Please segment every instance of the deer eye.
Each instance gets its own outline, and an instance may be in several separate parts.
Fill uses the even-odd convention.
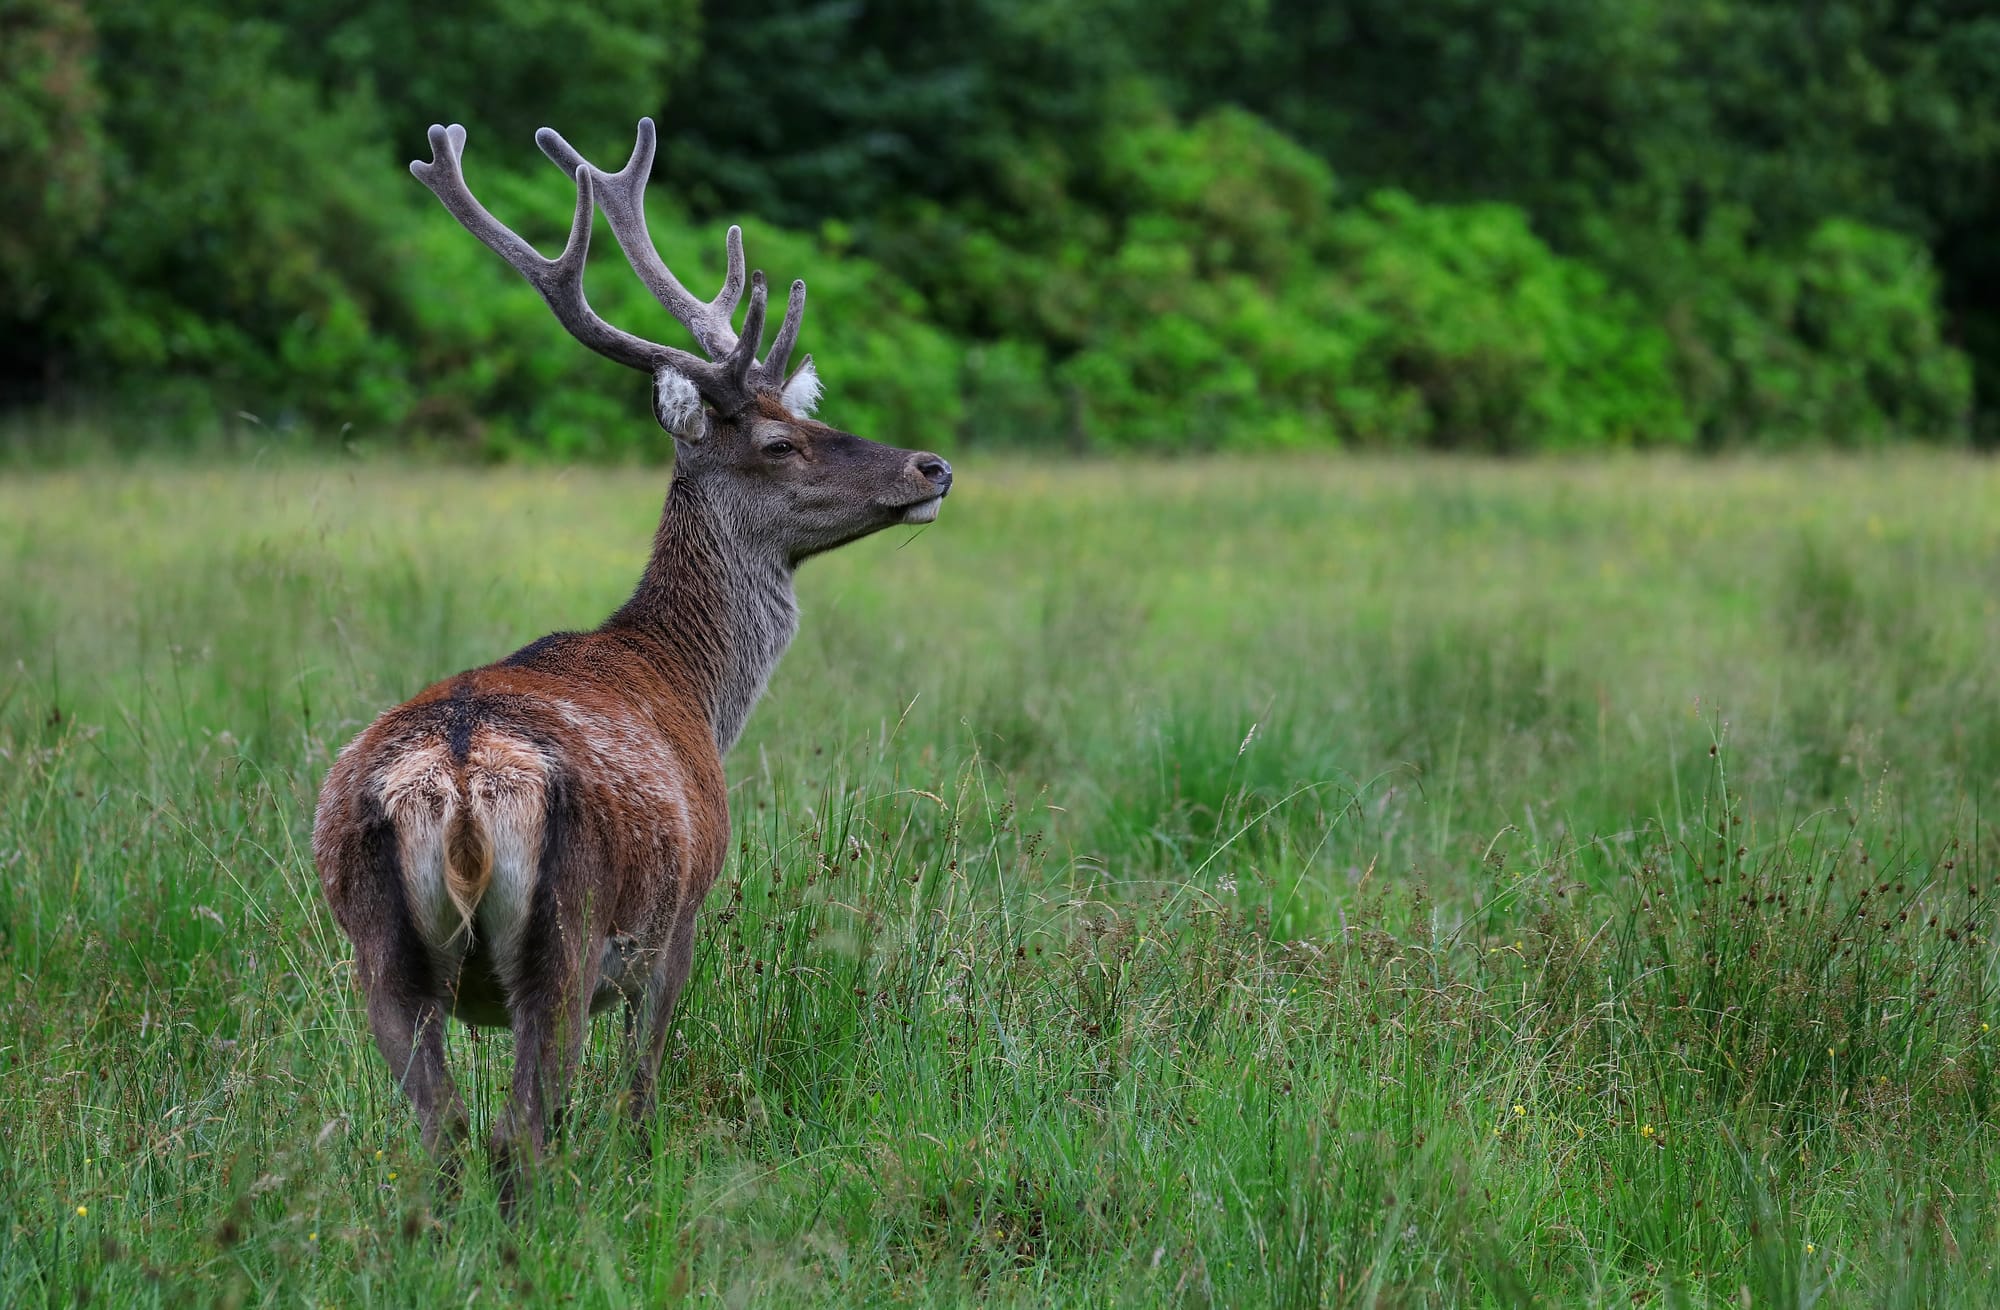
[[[764,454],[774,457],[781,457],[793,453],[796,448],[792,442],[780,439],[765,444],[762,448]]]

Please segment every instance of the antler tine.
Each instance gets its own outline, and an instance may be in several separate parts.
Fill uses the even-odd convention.
[[[806,297],[806,287],[803,279],[795,279],[790,288],[786,312],[769,352],[757,368],[757,384],[772,388],[780,388],[786,379],[786,371],[801,327]]]
[[[724,360],[718,361],[730,376],[743,379],[746,385],[754,386],[757,380],[753,375],[756,365],[756,353],[761,341],[767,307],[767,286],[764,274],[760,269],[751,275],[749,303],[745,313],[744,327],[734,349]]]
[[[664,307],[687,328],[711,359],[719,361],[735,352],[738,337],[729,324],[745,281],[740,229],[731,227],[726,240],[727,268],[722,288],[711,302],[702,302],[689,292],[661,259],[646,227],[644,196],[656,148],[656,129],[651,117],[640,119],[634,149],[625,166],[616,173],[607,173],[589,162],[550,127],[537,131],[536,142],[553,162],[573,175],[579,167],[588,170],[598,183],[598,197],[615,237],[633,269]]]
[[[740,225],[732,224],[725,233],[725,280],[716,297],[711,303],[711,308],[720,314],[726,324],[738,304],[744,287],[746,266]]]
[[[594,203],[590,173],[579,170],[573,174],[578,195],[571,228],[562,253],[555,259],[546,258],[483,207],[464,181],[461,158],[467,133],[461,124],[429,128],[432,161],[411,161],[410,170],[466,229],[500,255],[537,290],[564,328],[591,349],[628,366],[653,374],[664,367],[685,374],[693,381],[715,383],[716,366],[689,353],[640,338],[604,321],[588,304],[583,287]]]
[[[537,130],[535,137],[537,145],[552,162],[568,176],[574,177],[578,169],[589,167],[588,161],[577,151],[555,130],[546,126]]]

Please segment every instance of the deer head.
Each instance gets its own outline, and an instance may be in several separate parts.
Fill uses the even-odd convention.
[[[552,129],[542,128],[535,139],[545,154],[576,183],[577,199],[570,234],[561,255],[547,259],[488,212],[470,192],[461,170],[465,128],[434,125],[428,130],[433,160],[412,162],[411,170],[465,227],[510,264],[538,291],[565,329],[591,349],[652,377],[654,415],[676,444],[676,480],[695,483],[726,519],[751,529],[750,536],[789,565],[894,524],[921,524],[934,520],[953,480],[949,464],[933,453],[895,448],[831,428],[813,418],[822,388],[809,354],[788,373],[805,306],[805,282],[792,282],[785,314],[767,354],[758,359],[767,309],[767,287],[761,270],[748,277],[749,298],[740,335],[730,325],[746,284],[741,229],[731,225],[726,236],[727,269],[720,292],[706,303],[695,298],[664,264],[647,231],[643,199],[655,152],[655,124],[642,117],[633,153],[620,171],[609,174],[591,164]],[[595,206],[602,208],[621,249],[640,280],[694,338],[701,355],[639,337],[603,321],[585,300],[583,278]]]

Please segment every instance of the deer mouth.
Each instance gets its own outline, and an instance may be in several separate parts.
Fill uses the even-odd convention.
[[[901,507],[898,520],[901,524],[910,525],[928,524],[936,520],[940,512],[943,494],[941,493]]]

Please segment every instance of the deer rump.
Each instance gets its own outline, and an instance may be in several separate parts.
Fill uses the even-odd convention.
[[[684,866],[686,807],[666,784],[665,746],[566,705],[545,705],[566,723],[565,742],[592,742],[585,760],[568,760],[523,728],[496,721],[424,725],[415,732],[385,732],[373,742],[357,741],[373,820],[383,830],[372,848],[393,858],[348,873],[376,886],[348,888],[406,920],[407,931],[389,935],[427,957],[422,970],[455,1017],[481,1027],[511,1024],[510,994],[547,971],[555,935],[575,933],[585,947],[602,937],[595,969],[579,957],[570,986],[592,978],[589,1010],[595,1014],[621,998],[639,999],[680,899],[682,878],[620,878],[636,864],[656,871]],[[643,775],[624,791],[627,806],[580,805],[578,777],[630,779]],[[600,825],[583,819],[591,812],[625,830],[627,850],[615,849]],[[651,805],[629,806],[635,790]]]

